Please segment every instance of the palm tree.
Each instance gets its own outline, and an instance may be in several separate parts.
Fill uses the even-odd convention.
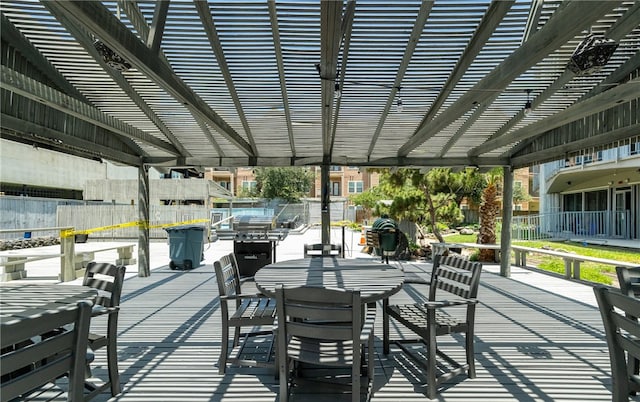
[[[482,193],[482,202],[479,209],[480,219],[480,227],[477,242],[480,244],[496,244],[497,235],[496,234],[496,219],[500,211],[500,205],[497,196],[497,185],[502,176],[502,172],[499,168],[493,170],[486,175],[487,184]],[[491,249],[480,249],[479,260],[485,262],[491,262],[495,261],[495,250]]]

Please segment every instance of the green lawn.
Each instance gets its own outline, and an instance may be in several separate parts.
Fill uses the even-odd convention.
[[[513,245],[517,245],[535,248],[549,248],[560,251],[575,253],[581,255],[627,262],[640,264],[640,250],[632,250],[608,246],[590,245],[584,245],[580,243],[557,241],[513,241]],[[580,266],[581,279],[593,282],[601,283],[609,285],[613,285],[615,281],[615,267],[608,265],[586,262]],[[549,256],[531,256],[527,259],[539,268],[564,275],[564,263],[562,258]],[[447,242],[459,242],[476,243],[476,235],[461,235],[457,234],[444,237]]]

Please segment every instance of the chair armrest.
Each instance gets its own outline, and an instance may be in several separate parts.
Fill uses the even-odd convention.
[[[416,273],[411,272],[409,273],[405,272],[404,277],[403,284],[411,284],[430,285],[430,279],[425,279],[420,276]]]
[[[232,295],[220,296],[221,299],[230,300],[238,300],[256,298],[260,298],[269,299],[269,297],[263,294],[257,293],[255,294],[238,294]]]
[[[119,306],[113,307],[106,307],[99,305],[95,305],[94,307],[93,305],[91,316],[94,317],[113,313],[114,312],[119,311]]]
[[[428,301],[420,304],[428,309],[434,309],[453,306],[468,305],[475,304],[479,303],[477,299],[454,299],[452,300],[446,300]]]
[[[373,334],[376,315],[376,307],[375,303],[371,303],[366,305],[364,313],[364,321],[361,333],[361,341],[366,341],[371,334]]]
[[[240,285],[241,284],[245,284],[243,283],[250,281],[254,281],[254,276],[251,276],[247,277],[243,277],[239,278]]]

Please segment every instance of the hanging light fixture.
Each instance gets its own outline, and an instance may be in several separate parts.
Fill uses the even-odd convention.
[[[587,75],[595,73],[605,66],[617,48],[619,44],[611,39],[600,36],[589,34],[584,40],[580,42],[571,57],[567,67],[577,75]]]
[[[403,105],[402,100],[400,94],[400,87],[398,87],[397,97],[397,101],[396,108],[397,112],[400,113],[403,111]]]
[[[104,43],[100,40],[96,39],[93,44],[98,52],[102,57],[104,62],[109,66],[115,70],[122,72],[124,72],[131,68],[131,64],[129,63],[122,57],[116,53]]]
[[[526,90],[527,94],[527,100],[525,104],[524,110],[524,114],[526,115],[529,115],[532,111],[532,103],[530,99],[531,88]]]
[[[340,84],[336,82],[335,85],[335,97],[339,99],[340,97],[341,99],[342,92],[340,86]]]

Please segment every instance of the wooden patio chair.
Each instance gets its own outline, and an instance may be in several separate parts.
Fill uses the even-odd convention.
[[[629,371],[629,362],[634,359],[640,359],[640,323],[636,317],[640,311],[640,299],[619,293],[609,288],[602,286],[595,286],[594,291],[602,318],[604,326],[609,353],[611,367],[613,388],[612,393],[612,402],[627,402],[630,396],[640,391],[640,376],[636,373]]]
[[[618,279],[621,292],[626,295],[631,297],[640,298],[640,266],[636,267],[632,267],[616,266],[616,271]]]
[[[83,399],[84,370],[87,359],[87,340],[91,316],[91,303],[82,302],[65,308],[47,311],[27,318],[17,318],[5,315],[1,318],[0,339],[2,354],[0,358],[1,384],[0,398],[1,402],[20,399],[34,390],[65,375],[69,376],[68,401],[79,401]]]
[[[117,347],[118,319],[120,308],[120,302],[126,268],[126,266],[118,266],[108,263],[90,262],[87,266],[82,285],[97,289],[99,294],[92,311],[92,318],[103,316],[107,316],[107,323],[106,332],[89,332],[89,347],[94,351],[106,347],[108,371],[108,380],[99,385],[93,382],[85,381],[85,387],[90,391],[86,398],[90,399],[103,392],[106,388],[110,388],[112,397],[120,394],[121,390],[119,376]],[[91,367],[87,366],[87,378],[92,377]]]
[[[366,345],[368,353],[367,364],[367,396],[370,398],[374,375],[374,336],[375,304],[365,306],[361,303],[360,292],[356,290],[333,289],[313,287],[284,288],[279,284],[276,288],[276,296],[278,315],[277,357],[280,383],[279,401],[284,402],[288,400],[292,368],[300,363],[306,363],[314,366],[348,367],[351,369],[351,393],[353,402],[359,402],[361,394],[362,351]]]
[[[636,267],[615,266],[621,292],[630,297],[634,297],[640,299],[640,266]],[[635,374],[636,376],[640,374],[640,359],[636,358],[630,358],[627,363],[628,365],[628,370],[630,374]],[[640,314],[640,310],[634,315],[629,314],[628,317],[632,319],[638,319]]]
[[[214,262],[214,266],[220,299],[222,322],[221,352],[218,364],[220,374],[225,373],[227,364],[234,363],[238,365],[259,366],[267,366],[271,364],[261,361],[241,358],[241,351],[238,352],[238,358],[229,358],[229,328],[234,327],[233,348],[239,346],[242,327],[249,327],[270,326],[270,330],[260,331],[253,331],[245,333],[245,337],[272,333],[276,313],[275,300],[259,294],[242,294],[241,283],[237,262],[233,253],[220,257],[220,260]],[[230,301],[235,301],[235,310],[230,315],[229,306]],[[271,353],[271,345],[267,353],[267,362]]]
[[[322,256],[342,256],[342,245],[330,244],[325,249],[324,244],[318,243],[316,244],[304,244],[304,258]]]
[[[390,317],[394,319],[418,335],[419,339],[393,340],[394,343],[426,370],[427,384],[427,396],[431,399],[435,398],[439,386],[442,382],[466,371],[469,378],[475,378],[474,335],[475,309],[482,265],[477,262],[472,262],[458,256],[449,256],[435,255],[429,290],[428,302],[400,305],[389,305],[388,299],[383,302],[383,346],[385,355],[389,353],[390,338],[389,333]],[[465,333],[466,364],[460,364],[437,348],[437,336],[456,333]],[[408,342],[421,342],[427,347],[427,363],[415,356],[404,344]],[[437,356],[441,357],[452,366],[451,370],[437,376]],[[465,310],[464,314],[451,315],[446,309],[457,306]]]

